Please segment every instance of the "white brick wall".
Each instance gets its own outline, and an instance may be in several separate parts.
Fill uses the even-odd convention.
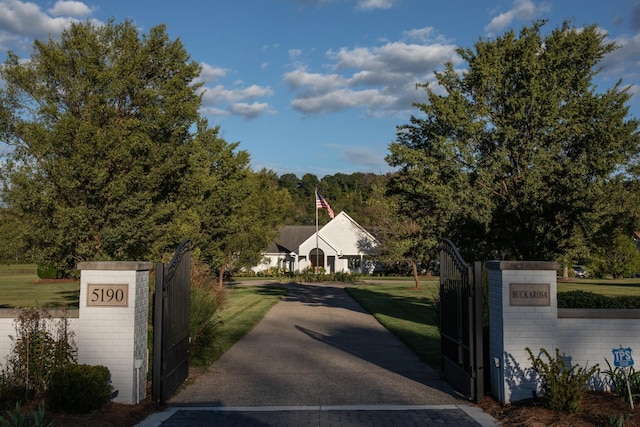
[[[16,337],[16,319],[19,315],[21,310],[13,309],[0,309],[0,366],[5,366],[7,357],[11,353],[13,346],[13,342],[10,337]],[[78,310],[68,310],[66,316],[69,323],[69,332],[75,334],[74,341],[77,346],[77,333],[79,320],[78,317]],[[47,310],[51,317],[52,326],[61,319],[61,310]]]
[[[119,392],[115,402],[134,404],[146,397],[146,380],[148,365],[147,341],[149,299],[149,271],[152,267],[152,263],[136,262],[93,262],[79,264],[81,279],[79,310],[73,310],[68,313],[69,328],[75,334],[74,341],[78,350],[78,363],[105,366],[110,369],[112,384]],[[88,284],[128,284],[128,299],[126,307],[95,306],[87,306]],[[13,345],[9,337],[15,335],[15,318],[19,316],[20,310],[0,310],[0,364],[4,365]],[[140,369],[136,369],[136,360],[143,362]],[[52,320],[55,321],[57,313],[51,309]]]
[[[525,350],[528,346],[536,357],[543,348],[554,358],[556,347],[571,365],[589,368],[598,363],[601,370],[608,369],[605,358],[613,365],[612,348],[629,347],[640,353],[640,310],[577,310],[557,309],[556,263],[522,262],[488,262],[489,269],[490,371],[492,393],[498,397],[502,403],[508,403],[532,397],[532,391],[540,392],[536,376],[532,370],[528,354]],[[541,283],[550,284],[550,306],[510,306],[509,288],[510,283]],[[607,389],[606,376],[601,374],[594,377],[591,385],[601,389]],[[527,269],[528,264],[542,269]]]

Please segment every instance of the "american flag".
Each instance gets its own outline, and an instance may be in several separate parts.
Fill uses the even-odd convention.
[[[335,216],[333,211],[327,201],[321,196],[319,192],[316,191],[316,207],[319,208],[323,209],[327,209],[329,215],[332,220]]]

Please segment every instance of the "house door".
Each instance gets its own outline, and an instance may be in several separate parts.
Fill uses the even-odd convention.
[[[327,259],[327,273],[334,273],[335,271],[335,256],[328,256]]]
[[[309,256],[309,260],[312,267],[312,269],[316,270],[318,268],[324,268],[325,264],[325,256],[324,251],[318,248],[315,248],[310,251]]]

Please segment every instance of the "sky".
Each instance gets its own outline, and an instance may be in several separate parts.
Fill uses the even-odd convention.
[[[629,103],[631,116],[640,118],[640,0],[564,0],[560,1],[512,0],[451,0],[440,2],[424,0],[234,0],[207,1],[185,0],[119,0],[41,1],[0,0],[0,61],[10,49],[24,59],[30,57],[33,39],[55,38],[73,22],[91,22],[99,26],[113,19],[116,23],[131,20],[143,35],[155,26],[165,24],[170,38],[181,40],[190,57],[202,66],[200,78],[204,84],[201,113],[212,126],[220,126],[220,135],[228,142],[239,142],[239,149],[249,151],[253,169],[271,169],[279,175],[291,172],[301,178],[306,172],[321,177],[338,173],[370,172],[379,174],[391,171],[384,159],[396,135],[396,127],[408,123],[411,116],[421,114],[412,104],[427,101],[424,91],[415,88],[418,83],[434,82],[434,71],[441,70],[445,62],[450,61],[462,72],[466,66],[455,53],[456,48],[472,48],[478,40],[495,38],[512,29],[516,31],[538,19],[547,20],[546,33],[568,20],[577,27],[595,24],[621,47],[601,61],[602,70],[595,82],[603,90],[612,87],[620,78],[634,95]]]

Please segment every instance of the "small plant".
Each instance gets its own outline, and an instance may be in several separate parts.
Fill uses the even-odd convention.
[[[14,409],[10,411],[6,411],[6,416],[0,416],[0,427],[49,427],[54,425],[55,421],[45,422],[45,413],[43,405],[39,406],[38,410],[33,410],[28,414],[22,411],[19,403],[17,403]]]
[[[606,375],[607,375],[612,385],[612,391],[623,401],[629,403],[629,394],[627,386],[627,380],[628,382],[632,397],[634,401],[640,400],[640,372],[636,372],[632,366],[628,368],[616,367],[612,369],[611,365],[605,357],[605,360],[609,369],[601,372]],[[624,369],[628,369],[626,373]]]
[[[546,407],[552,410],[575,412],[581,409],[580,403],[586,389],[586,385],[590,378],[598,371],[599,367],[597,364],[589,369],[583,368],[578,365],[569,368],[557,348],[555,359],[544,349],[540,350],[541,354],[545,356],[547,361],[542,360],[540,356],[535,357],[530,349],[527,346],[526,350],[532,363],[533,370],[539,375],[542,383],[543,395],[543,400]]]
[[[607,422],[607,426],[614,427],[624,427],[626,420],[632,416],[633,415],[629,413],[627,414],[615,414],[609,415]]]
[[[112,388],[109,382],[110,374],[108,369],[104,366],[78,365],[68,365],[56,369],[52,372],[47,395],[47,400],[53,412],[86,413],[100,408],[111,399]]]

